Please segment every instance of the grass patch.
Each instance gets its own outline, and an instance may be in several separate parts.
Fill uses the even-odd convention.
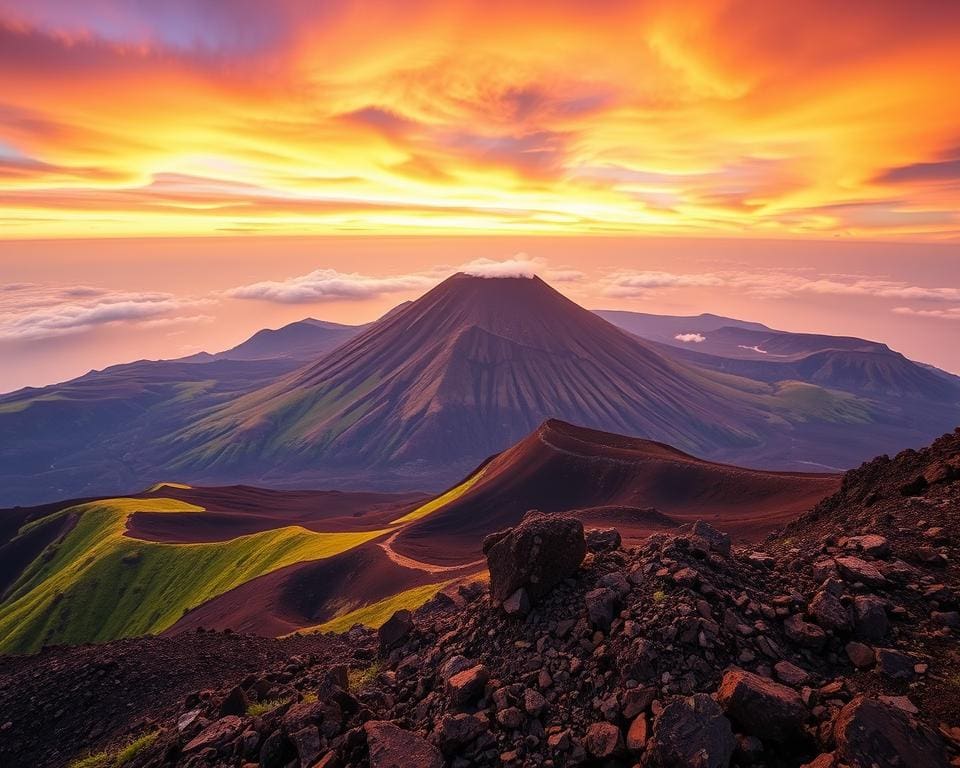
[[[658,590],[653,593],[653,598],[654,602],[658,603],[663,602],[666,598],[666,592],[662,590]]]
[[[294,525],[220,542],[193,544],[162,544],[125,537],[126,518],[136,510],[182,513],[202,512],[203,508],[173,499],[146,499],[116,498],[75,506],[57,514],[79,514],[78,522],[49,559],[38,558],[26,569],[0,606],[0,652],[24,653],[38,650],[43,644],[95,642],[160,632],[177,622],[186,611],[249,580],[297,562],[321,559],[344,552],[386,532],[382,531],[316,533]]]
[[[419,607],[452,582],[452,580],[420,586],[398,593],[378,602],[344,613],[320,625],[300,630],[300,632],[318,631],[323,632],[345,632],[355,624],[359,623],[376,629],[388,620],[395,611],[405,608],[412,610]]]
[[[49,393],[30,398],[26,398],[0,404],[0,414],[12,414],[24,411],[31,406],[38,403],[59,401],[67,399],[63,395],[54,393]]]
[[[157,482],[146,489],[145,493],[153,493],[158,492],[166,488],[188,490],[192,488],[191,486],[186,484],[173,482]]]
[[[69,763],[68,768],[108,768],[112,763],[110,755],[105,752],[94,753],[73,761]]]
[[[838,423],[864,424],[871,422],[870,409],[868,405],[852,394],[826,389],[816,385],[798,381],[789,380],[780,382],[776,385],[775,405],[786,409],[786,417],[793,421],[802,421],[817,420]]]
[[[159,731],[145,734],[133,740],[124,746],[117,754],[114,761],[115,766],[124,766],[144,750],[150,747],[156,740],[159,735]]]
[[[420,506],[403,516],[392,521],[391,525],[405,524],[425,517],[457,499],[469,490],[483,475],[485,469],[480,469],[460,484]]]
[[[98,752],[73,761],[69,764],[68,768],[121,768],[130,762],[144,750],[148,748],[155,742],[159,735],[159,731],[144,734],[127,742],[124,746],[113,752],[105,751]]]
[[[246,714],[251,717],[262,715],[288,703],[291,699],[271,699],[269,700],[259,701],[250,703],[247,708]]]
[[[367,667],[358,669],[350,669],[348,672],[348,689],[352,692],[357,692],[374,681],[381,670],[381,664],[378,660]]]

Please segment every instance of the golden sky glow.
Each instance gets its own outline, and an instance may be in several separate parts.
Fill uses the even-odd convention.
[[[960,232],[960,2],[871,0],[770,2],[382,2],[207,2],[184,0],[157,3],[0,0],[0,229],[6,238],[239,234],[550,233],[656,233],[884,239],[955,239]]]

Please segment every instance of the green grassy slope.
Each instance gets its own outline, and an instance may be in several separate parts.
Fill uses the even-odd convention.
[[[119,498],[78,505],[57,514],[79,514],[78,523],[62,541],[48,549],[27,568],[0,606],[0,652],[31,652],[48,643],[77,643],[159,632],[175,623],[186,610],[258,576],[300,561],[330,557],[381,535],[383,531],[316,533],[293,525],[222,542],[195,544],[162,544],[131,539],[123,535],[127,516],[138,509],[172,513],[201,513],[203,508],[171,499],[141,499]],[[50,523],[49,518],[32,525]]]
[[[453,581],[446,581],[418,586],[391,596],[375,603],[341,614],[326,622],[317,626],[304,628],[299,632],[345,632],[357,623],[376,628],[383,624],[398,610],[405,608],[411,610],[418,608],[429,600],[438,592],[442,590]]]

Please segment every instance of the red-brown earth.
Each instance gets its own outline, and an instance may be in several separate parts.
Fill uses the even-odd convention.
[[[582,428],[551,419],[521,442],[491,460],[483,469],[481,478],[459,498],[429,516],[406,527],[396,537],[393,547],[397,553],[427,562],[447,565],[469,562],[480,558],[480,543],[484,535],[515,524],[530,508],[546,512],[575,512],[588,527],[616,526],[627,541],[636,541],[658,530],[699,519],[707,520],[741,540],[756,541],[791,520],[837,489],[841,478],[836,475],[753,470],[705,461],[660,443]]]
[[[129,537],[167,543],[189,543],[223,541],[240,536],[292,525],[319,532],[374,530],[384,527],[428,498],[423,493],[391,493],[296,490],[282,491],[244,486],[179,488],[171,485],[164,485],[156,491],[143,495],[175,498],[204,507],[204,514],[175,516],[159,512],[137,512],[129,517],[126,532]]]

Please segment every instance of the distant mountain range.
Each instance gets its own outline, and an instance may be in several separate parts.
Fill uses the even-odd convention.
[[[712,315],[676,317],[582,309],[536,278],[483,278],[456,274],[420,298],[365,326],[347,326],[308,319],[259,333],[230,350],[169,361],[144,361],[116,366],[61,384],[0,395],[0,503],[33,503],[69,496],[121,492],[162,476],[207,483],[250,482],[286,487],[440,488],[551,418],[665,442],[706,458],[765,468],[831,470],[853,466],[875,454],[923,444],[960,422],[960,378],[909,360],[880,343],[855,338],[781,332],[760,324]]]
[[[931,366],[915,363],[882,343],[849,337],[779,331],[762,325],[708,314],[690,317],[660,316],[618,311],[598,311],[597,314],[633,334],[671,347],[668,353],[701,367],[767,382],[796,380],[868,396],[915,397],[938,401],[956,400],[958,378]]]
[[[192,362],[208,362],[214,360],[263,360],[280,359],[306,362],[313,361],[360,333],[367,325],[353,326],[306,318],[289,324],[277,329],[263,329],[233,348],[214,354],[203,352],[183,359]]]

